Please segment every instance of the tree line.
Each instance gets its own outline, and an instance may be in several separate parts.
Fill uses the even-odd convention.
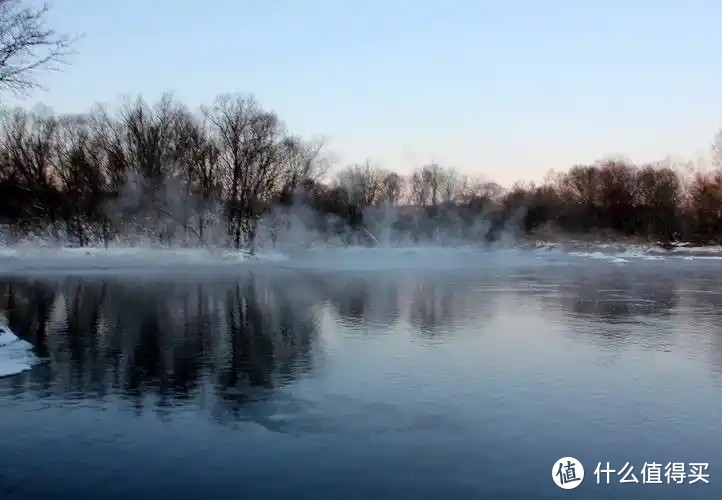
[[[222,95],[212,105],[193,112],[168,94],[152,105],[140,98],[125,102],[115,113],[99,107],[86,114],[57,116],[46,108],[4,110],[0,119],[0,219],[10,237],[19,238],[30,234],[60,239],[80,246],[140,241],[170,245],[181,243],[253,248],[261,237],[273,240],[281,226],[290,224],[288,215],[301,206],[308,215],[303,223],[321,238],[337,235],[356,235],[378,241],[380,231],[389,230],[392,238],[418,242],[449,234],[468,240],[491,241],[510,229],[528,233],[547,223],[566,231],[584,233],[598,228],[665,241],[678,237],[698,242],[719,241],[722,236],[722,169],[690,174],[664,164],[635,165],[618,159],[571,167],[567,172],[552,174],[540,185],[518,183],[509,189],[438,164],[423,165],[406,176],[365,162],[329,173],[329,161],[322,144],[291,135],[276,114],[261,107],[252,96]]]
[[[540,185],[519,183],[510,188],[437,164],[423,165],[406,176],[368,163],[353,165],[331,174],[323,145],[291,134],[276,114],[260,106],[252,96],[222,95],[209,106],[193,112],[168,94],[152,105],[139,98],[111,112],[101,106],[85,114],[56,116],[48,108],[2,110],[0,118],[0,234],[6,242],[36,236],[82,246],[117,242],[201,245],[252,249],[260,244],[305,243],[315,239],[340,241],[345,243],[391,241],[491,241],[517,232],[530,233],[543,226],[579,233],[600,229],[665,241],[677,238],[703,243],[722,241],[722,161],[713,170],[690,173],[662,164],[635,165],[618,159],[574,166],[566,172],[554,174]],[[37,87],[37,73],[57,68],[71,54],[75,39],[46,26],[47,6],[29,6],[21,0],[0,0],[0,92],[25,93]],[[722,148],[715,149],[716,157],[722,159]]]

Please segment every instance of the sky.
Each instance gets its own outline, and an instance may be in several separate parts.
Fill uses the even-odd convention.
[[[385,168],[406,172],[432,160],[507,185],[519,180],[541,181],[547,172],[616,155],[641,163],[672,156],[692,160],[707,152],[722,123],[722,2],[695,0],[437,0],[214,0],[205,2],[185,0],[53,0],[47,23],[58,31],[81,35],[74,54],[62,71],[39,75],[44,89],[16,102],[26,107],[41,102],[59,113],[84,112],[97,103],[118,105],[122,96],[142,96],[151,102],[168,90],[192,108],[210,103],[221,93],[253,94],[262,106],[278,113],[292,133],[311,139],[322,139],[341,165],[369,160]]]

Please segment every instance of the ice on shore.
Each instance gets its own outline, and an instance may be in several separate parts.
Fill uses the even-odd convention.
[[[28,342],[17,337],[7,325],[4,318],[0,316],[0,378],[20,373],[31,368],[35,365],[39,363],[39,359],[33,352],[33,346]]]
[[[253,254],[243,251],[209,248],[159,248],[137,247],[81,248],[26,246],[0,247],[0,274],[8,275],[12,274],[83,273],[172,273],[194,271],[227,273],[242,269],[263,266],[274,268],[365,270],[388,269],[439,269],[502,268],[540,264],[551,264],[569,260],[588,259],[602,263],[607,262],[615,265],[641,263],[699,260],[710,262],[722,260],[722,247],[679,246],[669,251],[653,245],[609,244],[572,245],[540,241],[530,245],[485,247],[481,245],[451,246],[391,246],[381,245],[369,247],[305,246],[260,249]]]
[[[454,268],[475,267],[497,263],[501,260],[528,261],[534,262],[535,255],[513,248],[511,252],[486,250],[482,247],[469,245],[462,247],[421,246],[415,247],[343,247],[329,246],[285,248],[281,250],[271,249],[261,249],[253,254],[244,251],[198,248],[183,248],[171,249],[134,247],[128,248],[105,248],[0,247],[0,274],[88,273],[107,272],[117,273],[132,272],[183,272],[196,270],[228,272],[237,269],[262,265],[283,268],[338,269]]]
[[[247,260],[249,256],[246,252],[227,251],[202,248],[184,248],[172,249],[137,247],[116,247],[107,249],[94,247],[82,248],[17,246],[19,247],[0,247],[0,272],[26,273],[47,272],[84,272],[137,270],[146,271],[172,271],[179,268],[220,266],[231,267]]]

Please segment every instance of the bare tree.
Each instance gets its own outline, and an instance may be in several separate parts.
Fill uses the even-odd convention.
[[[566,174],[559,177],[558,181],[561,191],[572,200],[580,205],[589,208],[593,207],[598,197],[599,185],[599,170],[596,166],[574,165]]]
[[[212,137],[220,151],[219,159],[225,175],[225,190],[229,221],[228,232],[236,248],[240,248],[244,236],[247,244],[252,247],[260,214],[281,190],[290,164],[288,160],[289,142],[284,126],[276,114],[261,109],[252,97],[233,95],[223,95],[216,99],[213,108],[204,110],[210,126]]]
[[[36,74],[39,70],[54,70],[70,54],[74,39],[66,35],[59,34],[46,26],[45,20],[48,9],[47,5],[38,8],[24,6],[21,0],[0,0],[0,90],[7,89],[17,92],[24,92],[37,87]]]
[[[454,169],[444,167],[436,163],[431,163],[413,172],[409,180],[409,187],[411,203],[421,207],[426,206],[435,207],[441,203],[448,203],[454,200],[460,193],[463,184],[463,180]]]
[[[0,128],[0,137],[6,161],[5,168],[9,169],[25,193],[26,201],[23,218],[32,220],[32,224],[47,223],[52,226],[56,221],[57,213],[57,202],[54,166],[55,166],[54,147],[57,136],[57,120],[48,109],[40,107],[33,112],[29,112],[18,109],[3,115],[2,124]]]
[[[500,185],[494,182],[486,181],[480,178],[466,177],[460,187],[457,197],[457,204],[464,207],[468,213],[477,213],[500,203],[505,189]]]
[[[381,181],[382,200],[390,205],[395,206],[400,202],[403,192],[405,184],[405,179],[400,175],[394,172],[385,172]]]
[[[322,153],[323,142],[304,143],[299,137],[288,136],[280,144],[279,153],[280,161],[284,164],[283,173],[279,196],[282,202],[291,203],[298,191],[304,191],[308,187],[313,185],[326,173],[327,163]],[[302,193],[306,196],[310,193]]]
[[[690,185],[689,192],[688,208],[695,221],[695,232],[697,236],[705,240],[719,239],[722,234],[722,171],[718,171],[704,173],[699,171]]]
[[[383,175],[382,171],[368,162],[360,165],[353,165],[341,171],[337,174],[335,184],[346,192],[350,203],[355,206],[360,210],[365,207],[374,205],[379,199],[382,193],[382,185]]]
[[[636,188],[635,181],[635,166],[622,161],[604,161],[599,168],[599,192],[607,223],[610,228],[618,231],[631,232],[632,228],[635,223],[633,209]]]
[[[681,186],[677,173],[669,167],[662,167],[647,165],[637,172],[636,185],[636,192],[638,208],[645,227],[640,228],[647,232],[649,236],[654,235],[669,239],[675,229],[673,225],[677,210],[680,204]]]
[[[81,246],[87,244],[92,233],[100,228],[104,240],[107,244],[107,218],[101,209],[108,192],[107,162],[103,143],[98,136],[92,122],[92,117],[88,115],[72,115],[59,118],[54,157],[55,165],[54,172],[61,194],[60,207],[61,217],[65,220],[68,234],[74,237]]]

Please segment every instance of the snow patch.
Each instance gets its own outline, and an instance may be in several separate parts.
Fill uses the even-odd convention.
[[[0,377],[4,377],[17,374],[27,370],[39,363],[39,359],[32,351],[33,347],[30,343],[17,337],[6,324],[0,324]]]

